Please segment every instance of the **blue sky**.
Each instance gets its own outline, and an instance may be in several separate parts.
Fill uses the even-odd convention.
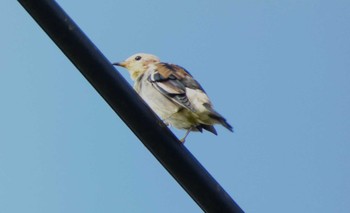
[[[145,52],[157,55],[164,61],[179,64],[189,70],[207,91],[217,109],[236,128],[233,134],[221,127],[217,127],[219,135],[193,133],[187,138],[186,146],[246,212],[348,212],[350,208],[350,111],[350,1],[273,1],[178,1],[77,1],[59,0],[58,2],[111,62],[119,61],[137,52]],[[201,210],[140,142],[26,12],[16,1],[2,1],[0,19],[2,30],[1,36],[0,111],[0,212],[56,213],[61,212],[201,212]],[[127,71],[119,69],[123,76],[131,83]],[[172,129],[179,138],[185,132]]]

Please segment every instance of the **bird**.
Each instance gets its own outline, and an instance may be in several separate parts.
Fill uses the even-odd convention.
[[[122,67],[127,69],[134,83],[134,89],[149,106],[163,121],[168,126],[172,126],[178,129],[182,129],[187,130],[180,142],[184,143],[187,137],[191,131],[203,131],[203,129],[217,135],[217,131],[214,127],[215,124],[220,124],[233,133],[233,127],[228,123],[224,117],[215,110],[208,96],[202,87],[184,67],[174,64],[163,62],[155,55],[144,53],[137,53],[120,62],[113,63],[113,65]]]

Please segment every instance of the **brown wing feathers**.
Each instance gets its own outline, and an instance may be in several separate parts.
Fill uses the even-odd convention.
[[[179,80],[180,80],[186,77],[191,75],[187,72],[181,67],[177,65],[164,63],[160,63],[158,64],[157,65],[157,70],[164,78],[168,78],[172,75],[178,79]]]

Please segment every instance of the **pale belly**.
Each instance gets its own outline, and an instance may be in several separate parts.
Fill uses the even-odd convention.
[[[207,111],[199,112],[194,113],[171,101],[167,98],[157,91],[153,91],[154,88],[148,82],[142,86],[145,87],[140,91],[138,91],[139,94],[143,99],[160,118],[167,124],[179,129],[189,129],[192,127],[197,126],[201,124],[212,125],[215,123],[208,115]]]
[[[163,99],[159,99],[156,102],[154,99],[150,100],[145,99],[146,102],[153,110],[166,124],[174,127],[180,129],[189,129],[192,127],[197,126],[201,124],[212,125],[215,123],[213,119],[210,118],[206,112],[200,113],[194,113],[182,107],[177,105],[165,98]]]

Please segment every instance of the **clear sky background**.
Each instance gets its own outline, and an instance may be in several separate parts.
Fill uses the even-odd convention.
[[[190,71],[207,91],[217,109],[236,128],[233,134],[221,127],[217,127],[219,135],[193,133],[188,137],[186,146],[246,212],[306,212],[326,212],[348,213],[350,208],[350,0],[322,1],[310,0],[228,1],[117,1],[113,0],[87,1],[57,1],[112,63],[138,52],[154,53],[164,61],[180,64]],[[140,142],[27,13],[17,1],[1,1],[0,80],[0,213],[49,213],[151,212],[200,212],[202,211]],[[119,69],[123,76],[131,83],[126,70]],[[173,130],[181,138],[185,132]]]

